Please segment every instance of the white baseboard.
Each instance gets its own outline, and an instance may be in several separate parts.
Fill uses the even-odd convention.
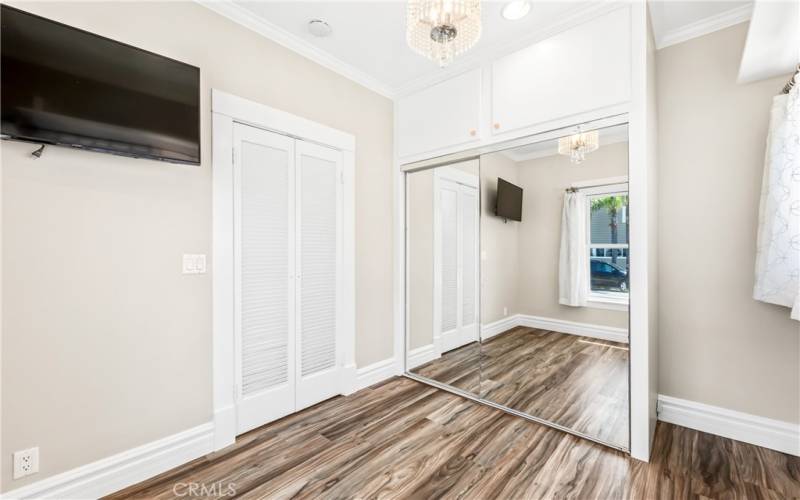
[[[663,395],[658,395],[658,419],[662,421],[778,451],[800,457],[800,424],[793,424],[696,402]]]
[[[3,494],[2,499],[33,498],[96,498],[110,494],[186,463],[230,444],[228,437],[215,435],[215,423],[210,422],[205,424],[112,456],[39,481]],[[400,374],[399,364],[393,357],[356,370],[346,370],[355,372],[355,390],[360,390]],[[215,413],[214,420],[222,427],[235,427],[235,412],[233,406]]]
[[[528,327],[594,338],[604,340],[622,343],[628,343],[628,330],[624,328],[620,328],[548,318],[536,316],[519,314],[518,316],[518,325]]]
[[[39,481],[3,494],[3,498],[58,498],[63,499],[96,498],[110,494],[174,468],[211,452],[214,444],[214,424],[210,422],[147,444]]]
[[[434,344],[430,344],[412,350],[409,352],[407,366],[408,370],[415,368],[440,357],[441,353],[436,348]]]
[[[355,388],[356,391],[370,386],[392,377],[401,374],[398,370],[398,361],[394,358],[389,358],[384,360],[371,364],[357,370]]]
[[[490,323],[481,326],[481,339],[484,340],[488,339],[513,328],[519,325],[519,315],[512,315]]]
[[[624,343],[628,343],[628,329],[584,323],[575,322],[552,318],[521,314],[516,314],[481,326],[481,338],[485,340],[518,326],[540,329],[562,333],[577,335],[604,340]]]

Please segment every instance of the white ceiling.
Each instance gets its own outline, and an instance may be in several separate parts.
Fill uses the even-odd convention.
[[[218,1],[198,0],[208,7],[386,96],[395,97],[524,46],[577,23],[617,7],[619,3],[604,1],[534,1],[530,14],[518,21],[508,21],[500,15],[505,2],[483,0],[482,5],[483,34],[476,46],[445,69],[415,53],[407,46],[405,38],[405,1],[338,1],[252,1],[238,0]],[[652,3],[651,15],[657,43],[676,39],[686,35],[689,26],[689,34],[698,32],[697,24],[708,27],[708,19],[716,20],[712,27],[740,18],[752,3],[748,0],[727,2],[709,1],[660,1]],[[314,37],[307,31],[307,23],[313,19],[322,19],[332,26],[332,34],[325,38]]]

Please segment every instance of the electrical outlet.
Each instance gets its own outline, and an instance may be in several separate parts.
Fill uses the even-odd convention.
[[[503,315],[505,318],[508,314],[508,310],[507,307],[504,307],[503,310]]]
[[[17,479],[26,476],[37,473],[39,470],[39,451],[38,447],[36,447],[18,451],[13,453],[13,479]]]

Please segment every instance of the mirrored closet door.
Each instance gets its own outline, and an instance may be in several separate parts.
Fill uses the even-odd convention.
[[[407,373],[521,415],[620,449],[629,449],[628,269],[629,265],[628,138],[626,124],[597,130],[577,128],[562,136],[537,141],[535,137],[523,145],[482,154],[479,159],[406,173],[407,213]]]
[[[409,336],[407,368],[414,373],[477,395],[480,383],[479,274],[479,169],[477,159],[436,168],[407,174],[408,264],[407,292]]]

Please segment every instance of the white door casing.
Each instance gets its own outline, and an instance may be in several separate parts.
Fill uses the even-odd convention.
[[[261,104],[212,89],[213,252],[212,256],[213,282],[213,368],[214,450],[231,445],[239,431],[280,414],[308,404],[316,397],[352,393],[356,387],[355,347],[354,199],[355,140],[352,135]],[[339,374],[330,378],[333,389],[322,391],[306,383],[308,397],[278,393],[290,379],[297,387],[298,369],[297,335],[286,347],[286,381],[282,377],[284,366],[280,366],[271,374],[257,374],[241,363],[241,329],[250,318],[242,316],[242,302],[248,295],[235,291],[245,275],[248,279],[262,275],[265,271],[247,274],[249,268],[236,248],[236,240],[248,232],[241,232],[242,209],[250,207],[259,197],[246,191],[242,206],[242,193],[235,185],[242,186],[242,172],[247,178],[244,183],[268,189],[256,168],[241,169],[241,158],[234,155],[236,138],[234,131],[240,124],[249,126],[256,139],[248,141],[245,161],[268,152],[274,157],[283,146],[294,169],[297,150],[307,144],[338,155],[336,180],[336,264],[336,362]],[[284,276],[288,300],[293,302],[286,315],[287,323],[291,314],[297,314],[297,290],[292,288],[300,278],[288,271]],[[297,254],[297,237],[286,238],[286,259]],[[254,218],[245,213],[245,221],[262,224],[275,223],[279,217]],[[293,207],[297,204],[296,188],[284,190],[286,204]],[[259,399],[267,389],[273,391],[268,410]],[[286,232],[297,227],[297,221],[290,223],[287,209]],[[241,412],[241,427],[237,407],[240,400],[246,403]],[[286,140],[293,143],[294,151],[289,154]],[[289,252],[290,241],[295,245],[295,251]],[[281,268],[274,264],[271,271]],[[289,350],[296,352],[289,358]]]

